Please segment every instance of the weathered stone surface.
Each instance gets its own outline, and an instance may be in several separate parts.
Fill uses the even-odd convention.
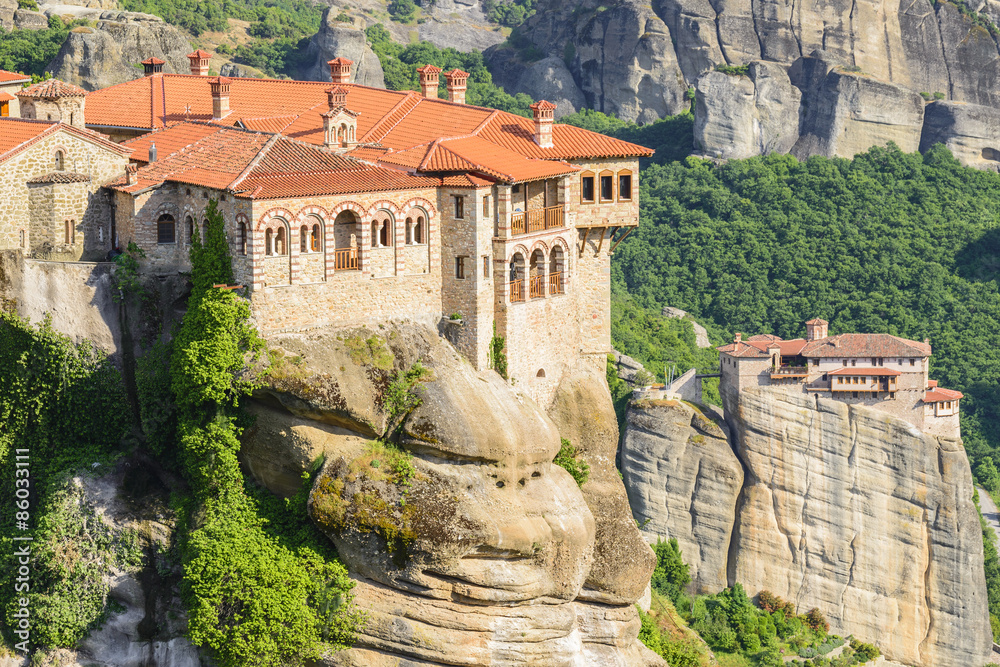
[[[708,72],[698,79],[696,94],[694,134],[694,142],[699,151],[708,156],[727,159],[749,157],[773,152],[786,153],[793,147],[798,138],[798,124],[801,93],[790,81],[784,67],[778,64],[755,61],[749,65],[746,77],[714,71]]]
[[[799,138],[790,152],[802,159],[814,154],[850,158],[872,146],[895,142],[903,151],[912,152],[918,150],[924,111],[924,101],[917,93],[895,84],[875,79],[862,72],[849,71],[843,66],[833,64],[826,54],[817,52],[808,58],[803,58],[795,63],[789,73],[792,82],[803,91],[803,112],[800,117]]]
[[[991,639],[985,595],[980,528],[972,501],[973,489],[969,465],[960,440],[924,435],[906,422],[867,407],[767,388],[743,390],[736,405],[727,405],[737,451],[747,471],[730,553],[730,581],[740,581],[751,595],[765,589],[794,602],[799,609],[820,608],[836,633],[876,642],[887,658],[922,667],[962,667],[984,663],[989,655]]]
[[[220,75],[228,77],[259,78],[265,78],[265,74],[259,70],[248,65],[229,62],[223,65],[220,69]]]
[[[48,28],[48,20],[46,16],[40,12],[26,9],[17,9],[14,14],[14,23],[16,28],[30,30],[43,30]]]
[[[1000,110],[984,106],[945,101],[934,101],[925,107],[925,117],[921,139],[920,150],[925,151],[937,143],[942,143],[964,164],[987,170],[1000,171]]]
[[[633,401],[626,416],[627,424],[621,451],[622,472],[634,515],[648,542],[675,537],[690,568],[692,584],[698,592],[716,592],[728,586],[727,557],[735,519],[736,502],[743,484],[743,468],[730,446],[725,427],[702,415],[688,404],[672,401]]]
[[[13,29],[15,27],[14,16],[18,8],[18,4],[17,0],[0,0],[0,27],[9,30]]]
[[[574,113],[586,107],[586,99],[574,82],[572,75],[561,58],[549,57],[532,64],[524,69],[516,89],[524,92],[536,100],[545,100],[556,104],[555,118]]]
[[[527,396],[490,371],[478,372],[429,326],[395,323],[373,330],[327,330],[270,336],[269,346],[283,350],[286,363],[256,398],[254,409],[267,423],[248,434],[240,457],[251,470],[283,464],[257,477],[269,487],[285,494],[318,451],[326,453],[326,462],[310,496],[310,512],[359,581],[357,602],[371,618],[354,648],[325,658],[326,665],[454,664],[459,665],[663,665],[636,640],[638,621],[633,606],[648,582],[654,558],[634,527],[613,463],[616,425],[607,390],[588,375],[574,376],[559,393],[553,417],[600,416],[594,434],[563,429]],[[418,393],[421,402],[396,429],[387,392],[389,380],[419,359],[428,372]],[[413,476],[405,487],[392,475],[389,461],[374,462],[366,440],[387,430],[398,433],[399,442],[412,456]],[[570,475],[551,461],[560,447],[560,435],[575,438],[594,470],[582,492]],[[581,408],[572,403],[577,399],[598,402]],[[295,414],[274,416],[279,409]]]
[[[310,39],[308,51],[313,63],[306,72],[306,79],[318,81],[331,81],[331,76],[327,61],[339,57],[345,57],[354,61],[351,73],[351,82],[371,86],[385,88],[384,75],[378,58],[367,43],[365,33],[361,30],[335,20],[339,10],[334,7],[329,7],[324,10],[319,32]]]
[[[56,77],[91,91],[141,77],[144,70],[135,66],[146,58],[156,57],[166,61],[164,72],[189,73],[189,62],[185,55],[193,49],[180,31],[154,16],[132,12],[104,11],[94,28],[80,27],[73,30],[47,69]]]

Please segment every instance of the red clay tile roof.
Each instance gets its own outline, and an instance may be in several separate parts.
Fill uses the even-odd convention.
[[[187,55],[188,58],[195,58],[199,59],[204,58],[211,58],[212,54],[208,52],[201,49],[198,49],[193,52]]]
[[[111,142],[104,136],[95,132],[56,122],[30,119],[8,118],[0,118],[0,163],[24,150],[45,136],[60,131],[65,131],[87,140],[106,149],[124,155],[131,154],[131,149]]]
[[[404,152],[446,138],[464,138],[467,149],[475,143],[475,153],[448,145],[454,154],[488,169],[484,172],[504,180],[528,180],[564,172],[565,166],[541,167],[535,162],[610,157],[632,157],[652,155],[650,149],[568,125],[553,126],[553,148],[540,148],[533,141],[534,121],[505,112],[435,99],[427,99],[411,91],[392,91],[345,83],[347,108],[359,113],[356,132],[362,143],[378,143],[394,152]],[[212,121],[212,104],[208,77],[175,74],[158,74],[92,92],[87,99],[87,123],[101,127],[155,128],[187,120]],[[266,79],[230,78],[230,113],[220,124],[233,126],[239,122],[255,129],[276,131],[279,125],[284,136],[321,146],[324,140],[322,116],[328,109],[327,93],[330,83]],[[398,168],[414,160],[405,156],[390,162]]]
[[[0,91],[0,101],[10,101],[16,99],[15,96],[12,95],[6,92]]]
[[[754,341],[752,342],[742,341],[738,343],[734,342],[721,346],[717,347],[717,351],[723,352],[733,357],[744,358],[768,358],[770,355],[766,352],[769,343],[764,341]]]
[[[819,318],[814,318],[805,322],[808,325],[828,325],[828,322]]]
[[[0,70],[0,83],[6,83],[30,81],[32,77],[21,74],[4,70]]]
[[[937,387],[938,386],[938,382],[937,380],[929,379],[927,385],[927,389],[932,389]]]
[[[866,368],[847,367],[828,372],[829,375],[858,376],[899,376],[902,374],[899,370],[884,368]]]
[[[926,403],[933,403],[963,399],[963,394],[959,391],[941,388],[937,388],[926,392],[923,400]]]
[[[279,134],[258,132],[204,123],[182,123],[128,142],[138,154],[148,156],[149,143],[157,142],[158,160],[140,168],[136,174],[137,182],[129,186],[124,176],[108,185],[114,189],[134,193],[168,182],[188,183],[232,192],[235,196],[260,199],[438,187],[440,179],[412,175],[372,165],[326,149],[289,139]]]
[[[752,336],[747,339],[748,342],[755,342],[760,341],[764,342],[775,341],[779,341],[783,340],[778,336],[773,334],[759,334]]]
[[[23,89],[15,94],[19,97],[49,99],[63,97],[81,97],[87,95],[87,91],[74,85],[62,81],[57,79],[51,79],[38,83]]]
[[[165,61],[155,57],[151,57],[143,61],[139,64],[148,65],[161,65],[165,64]]]
[[[872,334],[846,333],[808,342],[801,351],[802,356],[821,358],[864,357],[923,357],[930,356],[932,348],[927,344],[905,339],[887,334]]]
[[[456,188],[473,188],[491,186],[495,182],[469,174],[461,174],[459,175],[446,176],[441,179],[441,185]]]

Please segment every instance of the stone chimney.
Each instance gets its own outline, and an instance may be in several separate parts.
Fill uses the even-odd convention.
[[[213,120],[220,120],[229,115],[230,111],[229,103],[230,83],[230,79],[225,77],[213,77],[209,82],[213,104]]]
[[[737,344],[741,343],[742,337],[742,333],[738,331],[735,335],[734,339],[734,343]]]
[[[439,83],[439,76],[442,70],[435,66],[429,64],[417,69],[422,95],[426,98],[437,99]]]
[[[344,57],[339,57],[327,62],[330,68],[331,80],[334,84],[345,84],[350,83],[351,72],[353,61]]]
[[[154,74],[162,73],[165,61],[159,59],[154,57],[151,57],[141,62],[144,69],[144,76],[148,77]]]
[[[460,104],[465,104],[466,100],[467,80],[470,74],[456,68],[448,72],[444,73],[449,101]]]
[[[806,322],[807,337],[807,341],[813,341],[829,337],[828,336],[828,322],[817,317]]]
[[[529,106],[533,110],[534,128],[534,140],[537,145],[542,148],[549,148],[553,147],[552,128],[554,121],[554,112],[556,105],[545,100],[541,100]]]
[[[336,86],[327,90],[328,100],[328,107],[330,111],[338,107],[342,107],[346,106],[347,89],[340,86]]]
[[[211,57],[210,53],[200,49],[186,55],[190,62],[190,74],[197,76],[208,76],[209,72],[209,61]]]
[[[127,185],[132,185],[136,184],[137,180],[137,173],[138,165],[134,163],[130,163],[126,165],[126,181]]]

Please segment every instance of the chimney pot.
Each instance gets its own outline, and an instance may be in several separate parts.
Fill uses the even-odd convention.
[[[190,63],[190,71],[192,75],[199,76],[208,76],[209,72],[209,62],[211,57],[211,53],[199,49],[187,55]]]
[[[209,81],[213,103],[213,120],[220,120],[229,115],[230,111],[229,105],[230,79],[226,77],[214,77]]]
[[[347,89],[340,86],[336,86],[327,90],[328,100],[328,108],[331,110],[340,107],[346,106]]]
[[[148,153],[149,163],[154,163],[157,159],[157,151],[156,147],[155,142],[151,142],[151,144]]]
[[[330,68],[331,80],[334,84],[345,84],[350,83],[350,80],[353,61],[344,57],[339,57],[327,62]]]
[[[556,105],[545,100],[541,100],[529,106],[533,110],[534,128],[534,140],[537,145],[542,148],[548,148],[553,147],[552,128],[554,121],[554,112]]]
[[[144,76],[148,77],[162,72],[165,61],[154,57],[151,57],[141,62],[144,69]]]
[[[468,73],[456,68],[448,72],[444,72],[449,101],[460,104],[465,104],[466,97]]]
[[[442,70],[434,65],[428,64],[418,69],[421,92],[424,97],[433,99],[437,98],[439,83],[439,76]]]
[[[742,333],[738,331],[735,335],[734,340],[735,343],[740,343],[742,339]]]
[[[128,185],[134,185],[137,181],[137,173],[138,165],[135,163],[130,163],[126,165],[126,181]]]

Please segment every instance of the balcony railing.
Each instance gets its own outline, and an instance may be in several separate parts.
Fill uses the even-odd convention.
[[[335,271],[348,270],[357,270],[359,267],[357,248],[348,248],[346,249],[339,249],[334,251],[334,267]]]
[[[543,298],[545,295],[545,275],[535,276],[529,278],[529,297],[533,299],[538,298]]]
[[[535,232],[564,226],[563,208],[559,206],[548,207],[513,213],[511,218],[512,234],[516,235]]]
[[[523,280],[516,280],[509,283],[510,291],[510,302],[524,302],[525,300]]]
[[[563,294],[565,290],[565,286],[563,280],[563,276],[562,272],[549,273],[549,294],[552,295]]]
[[[808,371],[807,367],[801,367],[781,366],[783,367],[772,368],[771,373],[773,375],[778,375],[803,376],[808,375]]]

